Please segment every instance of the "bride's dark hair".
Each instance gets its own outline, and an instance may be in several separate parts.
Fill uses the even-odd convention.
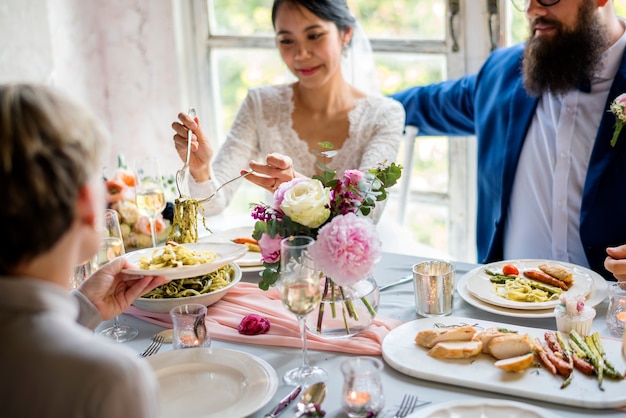
[[[275,26],[276,13],[281,5],[290,4],[303,7],[321,19],[333,22],[340,31],[344,30],[355,25],[356,21],[349,9],[345,0],[317,0],[313,1],[309,0],[275,0],[272,9],[272,22]]]

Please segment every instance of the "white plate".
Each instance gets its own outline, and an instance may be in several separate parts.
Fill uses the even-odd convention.
[[[273,398],[278,386],[278,378],[274,369],[265,361],[255,356],[235,350],[212,348],[191,348],[193,349],[173,350],[157,354],[147,358],[155,373],[160,387],[160,418],[231,417],[243,417],[252,414],[264,406]]]
[[[466,400],[454,401],[433,405],[414,413],[410,414],[407,418],[455,418],[459,417],[468,418],[558,418],[558,415],[539,407],[519,402],[504,400],[482,399],[470,399]]]
[[[509,264],[515,265],[520,270],[520,276],[523,276],[523,271],[528,270],[537,269],[539,265],[544,264],[564,268],[573,274],[574,280],[573,287],[562,293],[570,295],[576,295],[580,294],[586,297],[591,293],[593,281],[591,276],[594,272],[586,268],[569,263],[557,261],[533,259],[523,259],[521,260],[507,260],[488,264],[475,269],[465,275],[467,276],[467,286],[471,294],[482,301],[498,306],[514,309],[535,310],[539,310],[553,308],[559,303],[559,299],[543,302],[532,302],[512,301],[498,295],[493,284],[490,280],[491,276],[486,273],[485,269],[495,270],[496,271],[501,270],[504,265]]]
[[[238,238],[252,238],[253,227],[247,226],[245,227],[240,227],[217,232],[207,237],[200,239],[199,242],[232,242],[233,239]],[[235,262],[241,267],[250,267],[253,268],[245,271],[257,271],[262,269],[261,254],[258,252],[246,251],[243,256]]]
[[[195,251],[214,251],[217,255],[216,261],[209,263],[151,270],[141,269],[123,269],[124,272],[131,275],[137,275],[156,274],[161,275],[171,280],[200,276],[211,272],[222,266],[231,262],[243,256],[248,249],[243,245],[231,243],[191,243],[189,244],[181,244],[189,249]],[[124,255],[131,263],[138,265],[140,258],[145,257],[151,258],[155,250],[163,249],[162,247],[144,249],[131,252]]]
[[[587,376],[577,371],[568,387],[560,390],[564,378],[550,374],[547,370],[531,368],[522,373],[512,373],[503,371],[493,365],[495,361],[493,357],[483,354],[467,359],[436,359],[429,356],[425,348],[417,346],[414,341],[417,331],[434,328],[436,323],[447,325],[469,324],[484,328],[495,327],[502,327],[543,340],[545,330],[487,321],[452,316],[450,317],[426,318],[408,322],[390,331],[384,339],[382,345],[383,358],[393,368],[404,374],[426,380],[517,397],[593,409],[621,407],[626,405],[626,380],[618,381],[604,379],[603,386],[605,391],[599,390],[596,376]],[[621,340],[602,339],[602,344],[609,358],[618,370],[626,370],[626,363],[621,355]]]
[[[457,283],[457,290],[462,299],[471,305],[483,311],[505,316],[523,318],[549,318],[554,317],[554,308],[540,310],[526,310],[506,308],[487,303],[473,296],[470,292],[467,286],[468,278],[481,268],[485,268],[480,266],[462,276]],[[594,307],[601,303],[608,296],[608,284],[604,278],[595,272],[589,271],[593,281],[591,292],[584,304]]]

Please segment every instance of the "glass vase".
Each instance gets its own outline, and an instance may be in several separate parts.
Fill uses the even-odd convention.
[[[322,299],[319,306],[310,313],[306,319],[307,328],[310,332],[324,337],[335,338],[350,337],[368,328],[372,323],[378,311],[380,296],[378,285],[373,277],[367,277],[350,286],[340,286],[333,282],[331,278],[326,277],[322,282]]]

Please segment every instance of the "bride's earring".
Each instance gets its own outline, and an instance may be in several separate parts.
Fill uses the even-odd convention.
[[[342,54],[343,58],[347,58],[349,45],[348,41],[343,43]]]

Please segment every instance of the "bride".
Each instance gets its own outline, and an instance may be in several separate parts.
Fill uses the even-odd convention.
[[[181,113],[173,124],[175,148],[183,161],[186,157],[187,135],[190,128],[193,134],[190,161],[190,192],[193,197],[210,196],[220,184],[251,169],[252,173],[246,179],[272,192],[282,183],[299,176],[309,177],[320,172],[318,162],[340,173],[347,169],[366,170],[394,160],[403,134],[405,114],[401,104],[380,95],[369,42],[344,0],[325,0],[312,2],[304,0],[275,0],[272,9],[272,20],[276,35],[276,43],[283,61],[297,79],[294,83],[251,88],[240,108],[225,142],[215,156],[215,151],[203,130],[199,119]],[[239,184],[234,182],[222,189],[215,198],[204,204],[205,215],[217,215],[229,204]],[[321,141],[330,143],[335,154],[331,157],[322,155]],[[372,213],[376,221],[380,216],[382,204]],[[349,83],[346,78],[352,79],[354,84]]]

